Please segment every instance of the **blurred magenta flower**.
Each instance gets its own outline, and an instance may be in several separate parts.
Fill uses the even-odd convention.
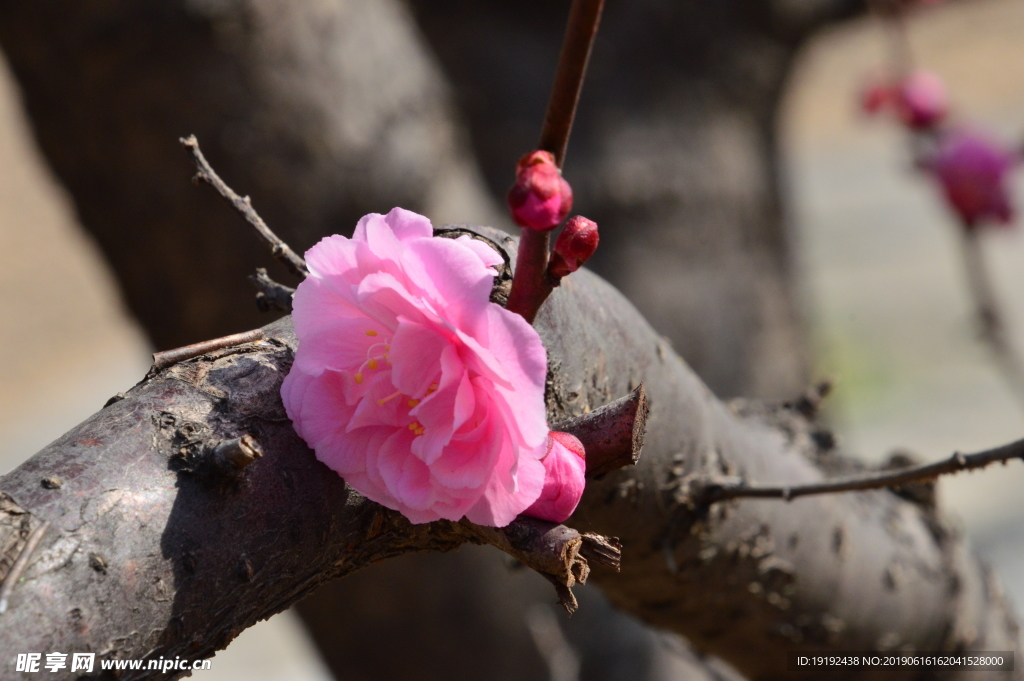
[[[575,510],[583,494],[585,483],[585,456],[583,444],[574,436],[568,433],[551,431],[550,436],[550,448],[542,462],[546,472],[543,490],[538,500],[525,511],[525,515],[553,522],[560,523],[569,518]]]
[[[950,206],[962,219],[969,230],[984,222],[1007,224],[1013,220],[1013,209],[1008,186],[1009,174],[1015,163],[1016,153],[974,132],[963,130],[954,130],[945,134],[940,140],[938,150],[928,165],[940,182]]]
[[[553,229],[565,219],[572,207],[573,195],[571,187],[562,176],[561,171],[555,163],[553,155],[546,151],[533,151],[523,156],[517,163],[516,182],[507,194],[507,202],[512,218],[518,226],[540,231],[547,231]]]
[[[414,523],[465,518],[480,525],[505,526],[537,500],[545,486],[545,458],[549,440],[544,401],[546,353],[537,332],[519,316],[489,301],[495,270],[502,258],[483,242],[464,236],[458,239],[434,238],[429,219],[397,207],[387,215],[371,214],[361,219],[351,239],[336,235],[325,238],[305,254],[310,273],[295,292],[293,318],[299,343],[294,364],[281,389],[284,404],[297,432],[324,462],[364,496],[401,513]]]

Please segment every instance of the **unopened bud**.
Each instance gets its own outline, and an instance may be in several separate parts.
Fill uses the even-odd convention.
[[[585,456],[583,444],[574,436],[568,433],[551,431],[549,435],[549,449],[542,461],[545,471],[545,479],[542,491],[538,499],[523,514],[556,523],[561,523],[571,516],[578,504],[585,488]]]
[[[588,260],[597,249],[599,242],[598,224],[593,221],[581,216],[574,216],[568,222],[556,240],[549,264],[549,271],[553,277],[560,278],[574,272]]]
[[[507,196],[507,203],[514,222],[521,227],[542,231],[552,230],[565,219],[571,209],[573,197],[571,186],[564,179],[551,153],[544,151],[534,151],[522,157],[517,164],[517,179]]]
[[[896,111],[902,121],[908,126],[915,129],[924,129],[932,127],[942,121],[947,115],[949,106],[947,91],[943,81],[936,75],[927,71],[916,71],[899,83],[895,95]]]
[[[861,106],[862,110],[869,114],[876,114],[893,99],[893,89],[887,84],[875,81],[869,84],[861,93]]]

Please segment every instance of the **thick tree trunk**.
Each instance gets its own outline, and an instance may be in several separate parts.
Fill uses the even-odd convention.
[[[727,406],[717,400],[623,297],[585,270],[567,279],[542,310],[536,323],[550,355],[549,421],[602,405],[642,381],[652,402],[644,455],[639,465],[592,484],[569,524],[620,536],[625,547],[621,574],[594,567],[593,575],[617,605],[721,655],[754,679],[800,678],[786,671],[785,648],[824,650],[910,647],[917,650],[1017,650],[1017,629],[992,579],[935,512],[885,491],[799,499],[793,502],[736,501],[695,509],[687,504],[691,482],[738,474],[753,482],[804,482],[825,477],[806,424],[792,411]],[[266,328],[269,340],[182,363],[143,383],[0,480],[4,496],[0,532],[5,573],[43,522],[50,523],[9,599],[2,656],[28,650],[89,650],[123,658],[199,657],[224,646],[243,628],[288,606],[321,582],[404,552],[452,549],[470,537],[450,522],[415,526],[353,493],[298,440],[284,415],[277,392],[295,346],[287,319]],[[247,433],[258,438],[266,454],[233,482],[205,476],[197,463],[213,443]],[[919,679],[919,670],[849,671],[842,678]],[[992,677],[1021,678],[1020,672]]]

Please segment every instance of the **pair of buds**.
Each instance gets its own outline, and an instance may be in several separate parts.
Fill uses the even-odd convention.
[[[516,165],[516,182],[508,193],[507,202],[513,220],[520,227],[540,232],[550,232],[565,220],[572,207],[573,193],[569,183],[563,178],[552,154],[546,151],[533,151],[522,157]],[[575,271],[587,261],[597,249],[599,240],[598,227],[596,223],[582,216],[574,216],[567,223],[555,242],[548,266],[548,275],[557,280]]]

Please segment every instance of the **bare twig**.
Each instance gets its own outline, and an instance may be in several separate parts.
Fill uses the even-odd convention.
[[[180,143],[191,150],[197,169],[195,179],[205,181],[210,185],[237,210],[241,213],[250,224],[255,228],[262,239],[270,246],[272,254],[295,274],[301,277],[308,276],[309,272],[304,260],[271,230],[253,208],[249,196],[241,197],[230,188],[216,173],[205,158],[194,135],[179,139]]]
[[[981,338],[988,347],[1001,375],[1019,401],[1024,403],[1024,365],[1007,337],[1002,313],[993,290],[982,250],[978,229],[964,229],[961,243],[969,292],[975,307]]]
[[[235,334],[153,354],[153,364],[149,372],[150,375],[181,362],[213,351],[257,341],[265,337],[262,328]]]
[[[912,467],[803,485],[783,486],[751,486],[740,484],[707,483],[691,495],[696,504],[707,504],[735,498],[779,498],[789,500],[802,496],[898,487],[930,481],[942,475],[974,470],[999,462],[1005,463],[1013,459],[1024,459],[1024,439],[995,448],[972,454],[955,453],[950,457],[941,461]]]
[[[600,478],[612,471],[636,463],[640,456],[647,424],[648,403],[642,383],[630,394],[591,412],[555,425],[552,430],[570,433],[580,439],[586,452],[586,476],[592,478]]]
[[[552,90],[548,103],[538,149],[553,152],[557,166],[562,167],[589,59],[600,21],[604,0],[574,0],[570,14]]]
[[[265,313],[274,310],[288,313],[292,312],[292,302],[295,289],[286,286],[277,282],[270,278],[265,268],[257,268],[256,273],[249,276],[249,279],[259,291],[256,299],[258,308]]]
[[[6,612],[10,595],[27,567],[33,553],[49,526],[49,521],[45,521],[30,534],[22,550],[6,577],[0,590],[0,614]]]

